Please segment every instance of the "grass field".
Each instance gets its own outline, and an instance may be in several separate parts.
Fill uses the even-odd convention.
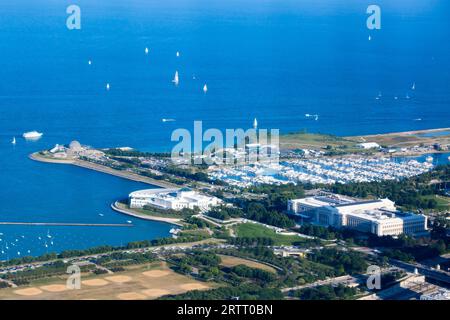
[[[291,245],[295,242],[300,242],[305,240],[299,236],[291,235],[286,235],[278,234],[274,231],[264,226],[256,224],[250,223],[237,224],[239,225],[234,226],[234,230],[235,234],[239,237],[251,237],[249,238],[262,237],[274,239],[275,245]]]
[[[0,299],[7,299],[20,300],[24,299],[51,300],[55,299],[70,300],[103,300],[107,299],[118,300],[132,300],[155,299],[161,296],[169,294],[178,294],[193,290],[206,290],[213,287],[215,284],[200,282],[186,276],[178,274],[167,267],[165,263],[161,262],[127,267],[126,271],[114,274],[107,274],[99,276],[88,274],[81,277],[81,289],[77,290],[70,290],[66,288],[66,277],[55,277],[35,282],[30,285],[16,288],[0,289]]]
[[[292,134],[287,134],[280,137],[280,149],[305,149],[321,149],[327,146],[338,147],[346,147],[350,148],[354,146],[361,141],[356,140],[351,138],[344,138],[336,136],[323,134],[307,133],[290,133]]]
[[[317,133],[292,133],[280,136],[280,149],[323,149],[330,145],[335,149],[347,152],[368,152],[368,150],[357,149],[356,144],[364,142],[375,142],[380,145],[392,147],[411,147],[417,145],[432,145],[437,144],[446,145],[450,144],[450,128],[435,129],[414,131],[371,135],[342,137]]]
[[[448,197],[441,196],[435,195],[430,195],[428,196],[422,196],[423,199],[433,199],[437,201],[437,206],[436,208],[431,210],[432,211],[449,211],[450,209],[450,198]]]
[[[275,269],[267,265],[253,261],[237,257],[225,255],[219,255],[221,259],[221,265],[227,267],[233,267],[239,265],[245,265],[251,268],[256,268],[271,272],[276,273]]]

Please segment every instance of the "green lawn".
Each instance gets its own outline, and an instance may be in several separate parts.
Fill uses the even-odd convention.
[[[344,146],[350,148],[355,146],[355,144],[361,142],[358,141],[331,135],[311,133],[292,133],[290,134],[282,135],[280,138],[280,143],[281,147],[289,149],[298,148],[323,148],[329,145],[335,147],[342,147]]]
[[[270,229],[260,225],[251,223],[242,223],[244,224],[239,224],[233,227],[237,236],[240,237],[247,237],[251,238],[260,237],[270,238],[274,240],[275,245],[291,245],[295,242],[307,242],[308,240],[298,236],[290,235],[284,235],[278,234],[274,231]]]
[[[448,197],[441,196],[435,195],[430,195],[428,196],[424,196],[421,198],[426,199],[435,199],[437,202],[437,206],[436,208],[431,210],[426,210],[429,211],[446,211],[450,210],[450,198]]]
[[[122,202],[118,202],[118,207],[121,208],[128,210],[133,211],[137,213],[152,216],[166,218],[176,218],[181,219],[186,217],[183,214],[174,212],[175,211],[164,211],[156,209],[143,209],[135,208],[131,209],[128,204]]]

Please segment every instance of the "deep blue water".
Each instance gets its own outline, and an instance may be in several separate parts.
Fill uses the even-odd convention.
[[[450,126],[450,39],[449,1],[423,1],[419,0],[377,1],[382,10],[382,30],[370,31],[366,28],[366,8],[373,1],[355,0],[338,1],[326,0],[179,0],[157,1],[134,0],[76,1],[82,11],[82,30],[69,31],[66,27],[66,2],[55,0],[15,0],[0,2],[0,218],[7,221],[30,220],[121,222],[129,219],[108,210],[110,202],[143,185],[77,168],[36,163],[27,159],[27,153],[74,140],[98,147],[130,146],[144,150],[170,151],[170,134],[176,128],[192,128],[193,120],[203,120],[205,128],[248,128],[255,116],[263,128],[279,128],[282,133],[301,130],[345,135],[378,133]],[[138,226],[128,229],[53,228],[50,232],[55,235],[54,249],[76,248],[108,243],[112,244],[167,235],[168,225],[131,220]],[[35,241],[39,235],[48,233],[35,227],[0,227],[4,239],[10,242],[23,235],[21,254],[30,246],[32,254],[43,253],[43,246]],[[11,138],[30,130],[43,131],[45,136],[38,142],[28,144],[20,138],[14,148],[10,143]],[[178,88],[170,82],[176,69],[181,74]],[[319,121],[304,117],[305,113],[319,114]],[[175,122],[162,122],[160,118],[175,118]],[[204,83],[208,84],[208,94],[201,92]],[[111,84],[111,91],[105,91],[106,82]],[[151,49],[149,55],[144,54],[144,47]],[[374,100],[380,91],[382,99]],[[410,90],[415,81],[417,90]]]

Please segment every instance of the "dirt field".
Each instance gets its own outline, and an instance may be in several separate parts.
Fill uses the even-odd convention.
[[[67,289],[65,284],[66,279],[62,277],[50,279],[34,283],[30,286],[4,289],[0,289],[0,299],[9,299],[18,300],[27,299],[50,300],[54,299],[71,300],[106,300],[131,300],[154,299],[167,294],[178,294],[193,290],[205,290],[213,287],[212,284],[200,282],[174,272],[163,263],[156,263],[156,264],[137,266],[132,267],[123,272],[112,275],[104,275],[98,276],[92,275],[86,276],[81,278],[81,289],[77,290],[73,290]]]
[[[222,265],[226,267],[231,267],[239,265],[245,265],[252,268],[257,268],[271,272],[275,273],[276,271],[275,269],[271,267],[264,264],[245,259],[233,256],[219,255],[222,261],[221,264]]]

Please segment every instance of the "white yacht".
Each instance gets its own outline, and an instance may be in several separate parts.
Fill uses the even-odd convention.
[[[414,82],[411,88],[413,90],[415,90],[416,85],[415,82]]]
[[[180,52],[178,50],[176,53],[176,57],[180,57]]]
[[[106,90],[110,90],[110,85],[108,82],[106,85]]]
[[[42,133],[35,131],[29,131],[31,132],[26,132],[23,134],[23,138],[32,140],[33,139],[40,139],[38,138],[42,137],[43,133]]]
[[[14,146],[16,143],[16,139],[14,136],[11,142]]]
[[[176,85],[180,84],[179,83],[179,76],[178,71],[176,71],[174,77],[175,78],[171,81]]]
[[[149,52],[149,50],[146,46],[145,50],[145,54],[148,54]]]
[[[203,91],[206,93],[208,90],[207,84],[205,84],[203,88]]]

